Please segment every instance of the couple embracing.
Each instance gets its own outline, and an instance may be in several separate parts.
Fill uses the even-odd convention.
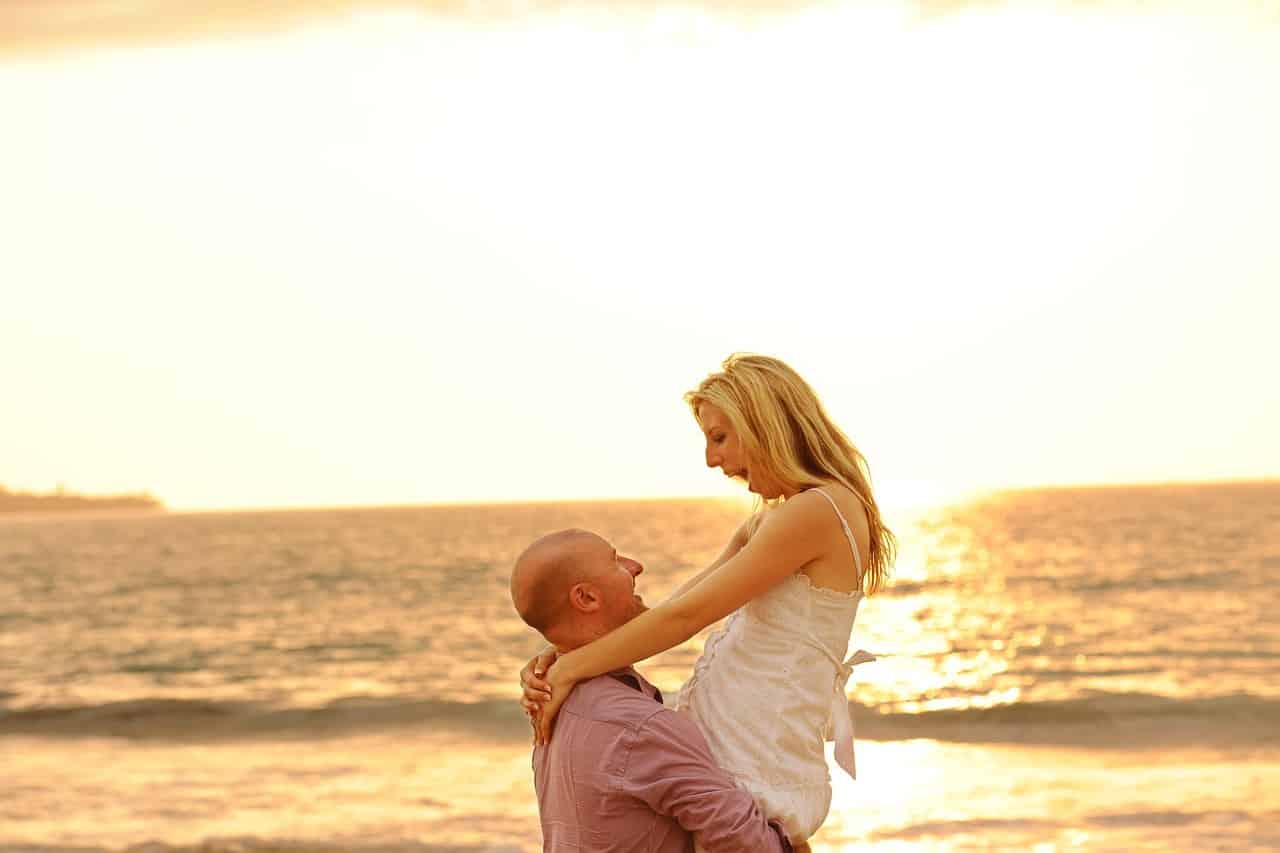
[[[828,814],[832,793],[822,744],[834,739],[836,761],[854,775],[853,729],[844,688],[853,666],[872,657],[864,652],[845,658],[859,602],[885,583],[896,543],[880,516],[862,454],[826,413],[813,390],[794,370],[775,358],[736,353],[686,397],[706,440],[705,463],[746,484],[761,500],[761,508],[741,525],[717,559],[661,603],[648,609],[634,590],[643,566],[588,530],[559,531],[537,540],[515,561],[510,589],[516,610],[550,645],[521,672],[525,706],[535,728],[534,773],[546,851],[693,851],[802,850]],[[679,645],[728,615],[728,621],[708,641],[672,711],[632,664]]]

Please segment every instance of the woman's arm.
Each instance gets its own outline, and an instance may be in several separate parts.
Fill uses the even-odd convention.
[[[549,693],[543,677],[551,664],[556,660],[558,653],[554,646],[548,644],[521,669],[519,676],[522,692],[520,703],[531,720],[535,717]]]
[[[636,662],[676,646],[763,593],[819,556],[824,542],[829,510],[819,497],[800,494],[771,512],[769,524],[761,525],[737,553],[687,591],[639,615],[600,639],[560,656],[545,676],[553,697],[543,706],[538,725],[538,741],[546,743],[559,707],[577,682]]]
[[[750,538],[750,531],[754,526],[755,516],[751,516],[740,525],[718,557],[708,566],[686,581],[666,598],[666,602],[678,597],[690,590],[740,551]]]

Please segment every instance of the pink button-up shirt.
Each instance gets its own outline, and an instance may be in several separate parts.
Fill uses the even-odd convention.
[[[661,705],[661,694],[630,667],[580,683],[561,708],[550,744],[533,749],[533,770],[546,852],[583,851],[654,853],[693,853],[695,831],[701,847],[710,853],[792,851],[778,824],[767,821],[750,794],[736,786],[728,774],[715,765],[703,736],[691,720]]]

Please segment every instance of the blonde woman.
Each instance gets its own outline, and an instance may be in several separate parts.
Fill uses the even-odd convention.
[[[882,520],[871,490],[864,458],[847,436],[834,424],[807,383],[780,359],[736,353],[685,397],[705,437],[705,464],[745,483],[761,500],[760,509],[740,527],[717,560],[666,600],[594,642],[558,657],[545,653],[521,671],[525,707],[535,719],[538,741],[547,742],[558,710],[577,682],[642,660],[683,643],[705,627],[729,616],[724,626],[709,639],[676,705],[699,725],[718,764],[754,795],[767,815],[781,822],[794,844],[804,842],[820,827],[830,807],[831,788],[823,751],[824,736],[836,741],[836,760],[853,776],[852,726],[844,690],[853,665],[871,658],[864,651],[845,659],[859,601],[885,584],[896,542]]]

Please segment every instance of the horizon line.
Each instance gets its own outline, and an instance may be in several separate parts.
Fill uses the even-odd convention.
[[[485,498],[379,503],[271,505],[248,506],[166,507],[158,511],[165,514],[248,513],[406,509],[422,508],[524,506],[557,504],[704,501],[738,501],[751,503],[756,497],[748,493],[739,495],[616,495],[510,498]],[[1260,477],[1220,478],[1201,480],[1178,480],[1162,479],[1109,482],[1086,481],[1045,484],[1020,484],[959,489],[942,498],[899,505],[889,505],[889,509],[900,508],[940,507],[998,494],[1033,491],[1122,489],[1135,488],[1238,486],[1280,484],[1280,475],[1265,475]]]

